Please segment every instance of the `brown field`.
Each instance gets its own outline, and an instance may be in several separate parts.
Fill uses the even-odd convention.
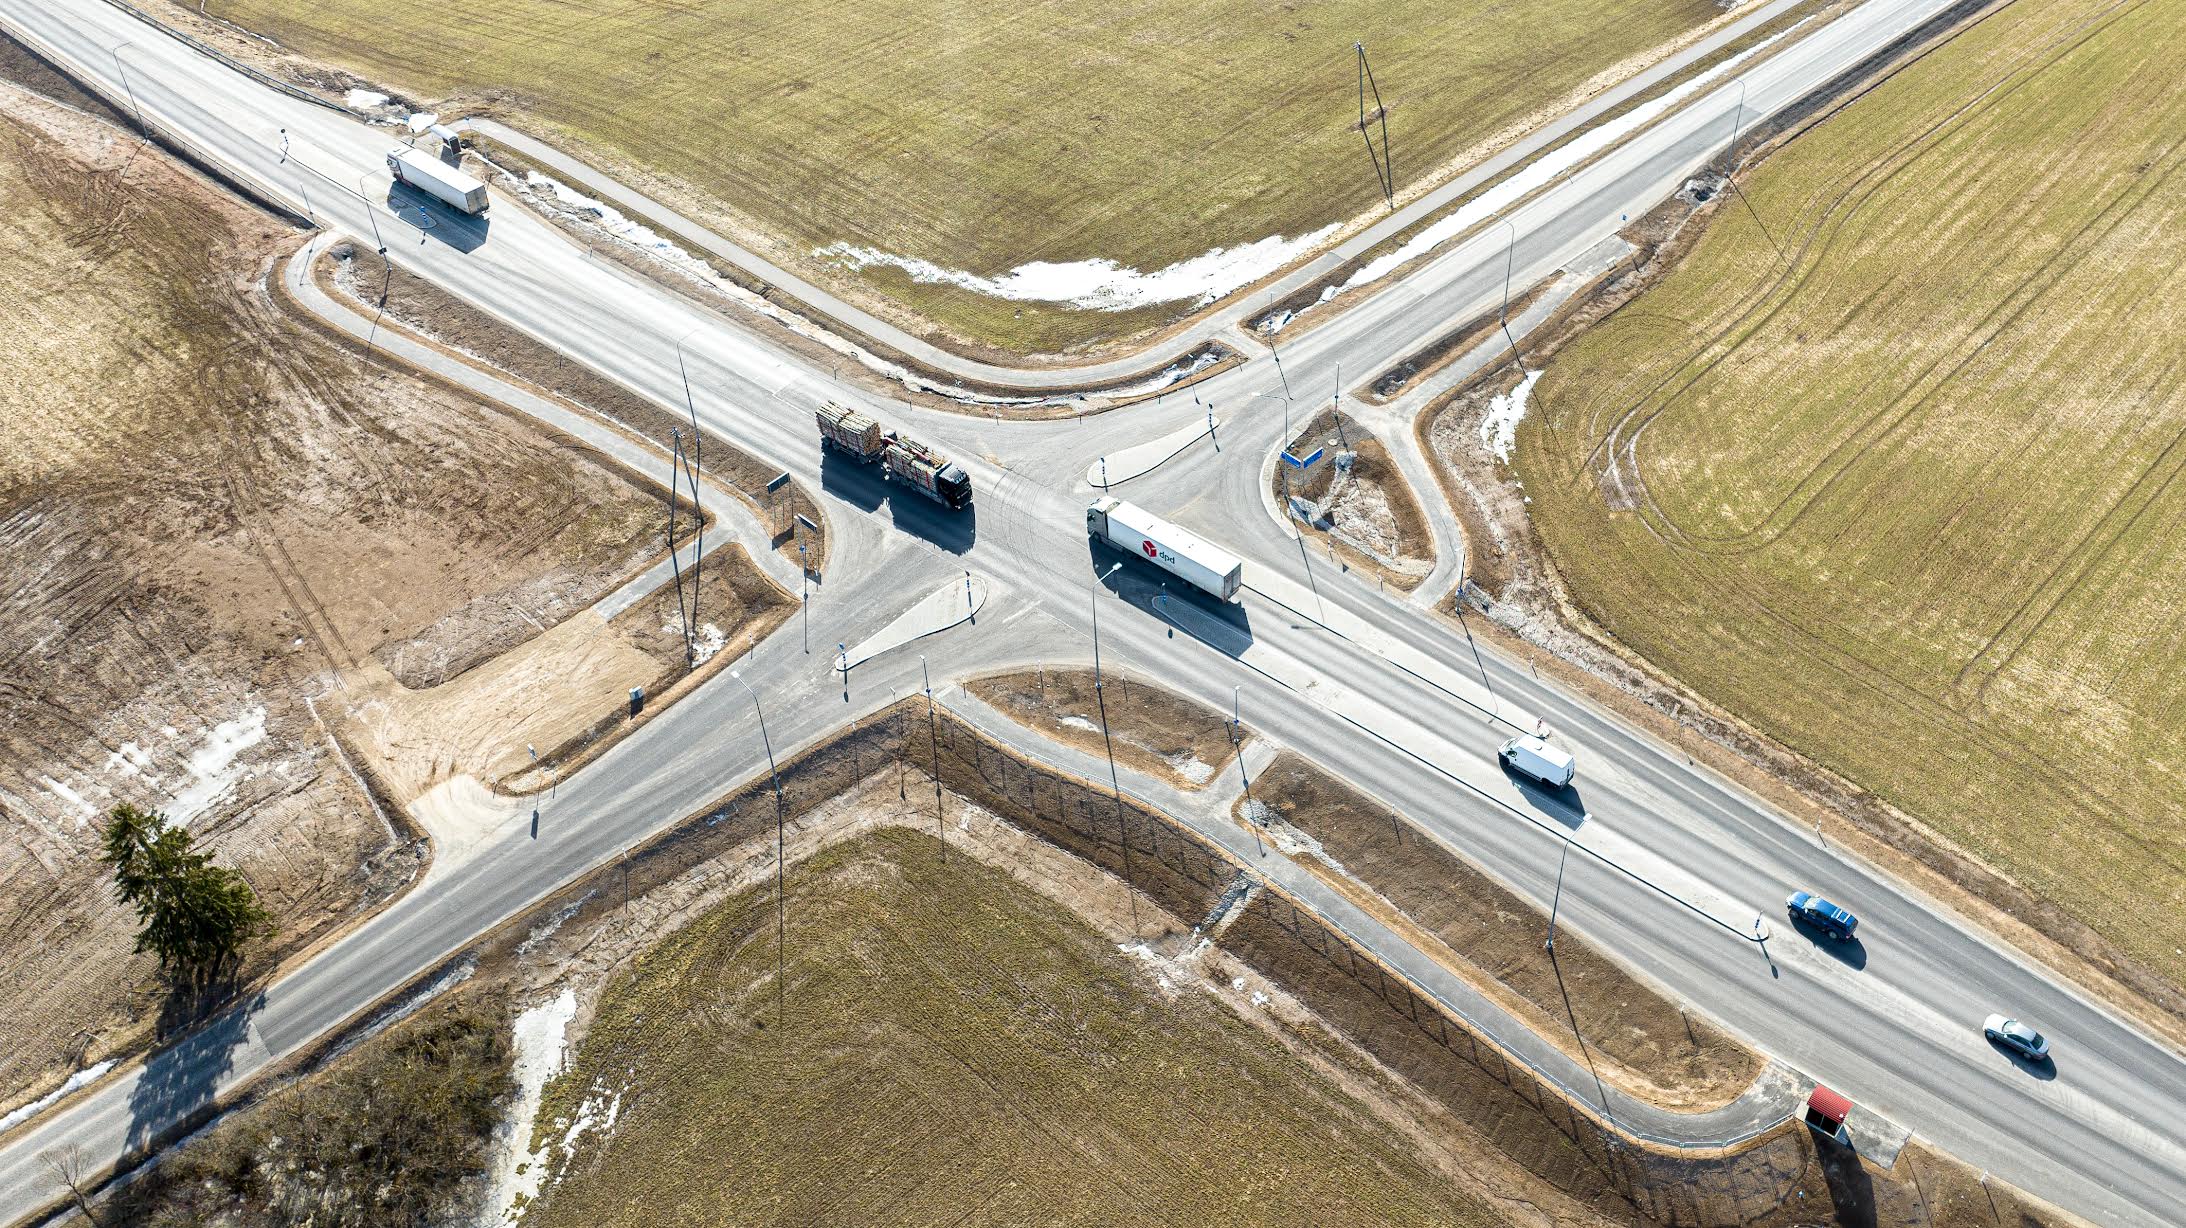
[[[95,853],[103,812],[122,801],[164,809],[247,877],[278,917],[280,936],[257,952],[250,973],[343,926],[411,881],[421,856],[390,799],[369,795],[355,759],[335,741],[355,671],[381,668],[456,610],[469,611],[460,633],[437,638],[449,670],[538,634],[645,561],[661,538],[659,502],[621,473],[476,403],[358,361],[286,315],[264,278],[295,233],[177,171],[162,155],[0,82],[0,278],[11,304],[0,316],[0,362],[9,391],[0,412],[0,776],[0,919],[0,1105],[19,1104],[76,1066],[145,1043],[169,1004],[149,958],[131,955],[132,919],[111,903]]]
[[[1103,692],[1116,758],[1124,766],[1196,790],[1215,778],[1231,761],[1237,749],[1227,717],[1166,690],[1113,670],[1106,671]],[[975,679],[963,684],[972,695],[1051,738],[1098,756],[1106,752],[1092,670],[1037,668]],[[1251,737],[1249,728],[1239,736]]]

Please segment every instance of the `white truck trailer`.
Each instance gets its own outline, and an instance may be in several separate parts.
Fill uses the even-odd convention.
[[[1129,554],[1141,557],[1189,584],[1224,601],[1234,600],[1241,582],[1242,560],[1189,530],[1159,518],[1141,508],[1112,497],[1099,498],[1086,511],[1087,534]]]
[[[449,166],[430,155],[409,146],[400,146],[385,156],[388,168],[395,181],[409,186],[466,214],[479,215],[487,211],[489,203],[487,189],[483,183],[458,168]]]

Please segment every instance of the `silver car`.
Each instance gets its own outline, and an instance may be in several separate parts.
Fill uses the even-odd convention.
[[[1983,1032],[1989,1040],[2003,1046],[2032,1061],[2048,1060],[2049,1044],[2043,1035],[2024,1023],[1998,1014],[1992,1014],[1984,1021]]]

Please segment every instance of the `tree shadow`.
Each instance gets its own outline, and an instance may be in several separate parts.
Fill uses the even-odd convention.
[[[262,990],[237,1001],[240,983],[228,979],[192,989],[177,987],[170,995],[156,1027],[162,1047],[146,1060],[130,1092],[128,1148],[145,1153],[197,1125],[212,1112],[220,1083],[232,1068],[235,1054],[248,1039],[250,1020],[265,1004]]]

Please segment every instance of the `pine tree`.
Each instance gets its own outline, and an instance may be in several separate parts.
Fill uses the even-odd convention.
[[[230,968],[249,939],[272,932],[272,918],[237,871],[214,864],[209,855],[195,851],[188,830],[168,823],[162,815],[124,804],[113,811],[104,835],[103,859],[113,866],[116,898],[135,909],[141,923],[135,950],[155,952],[164,971],[185,985],[203,985]]]

